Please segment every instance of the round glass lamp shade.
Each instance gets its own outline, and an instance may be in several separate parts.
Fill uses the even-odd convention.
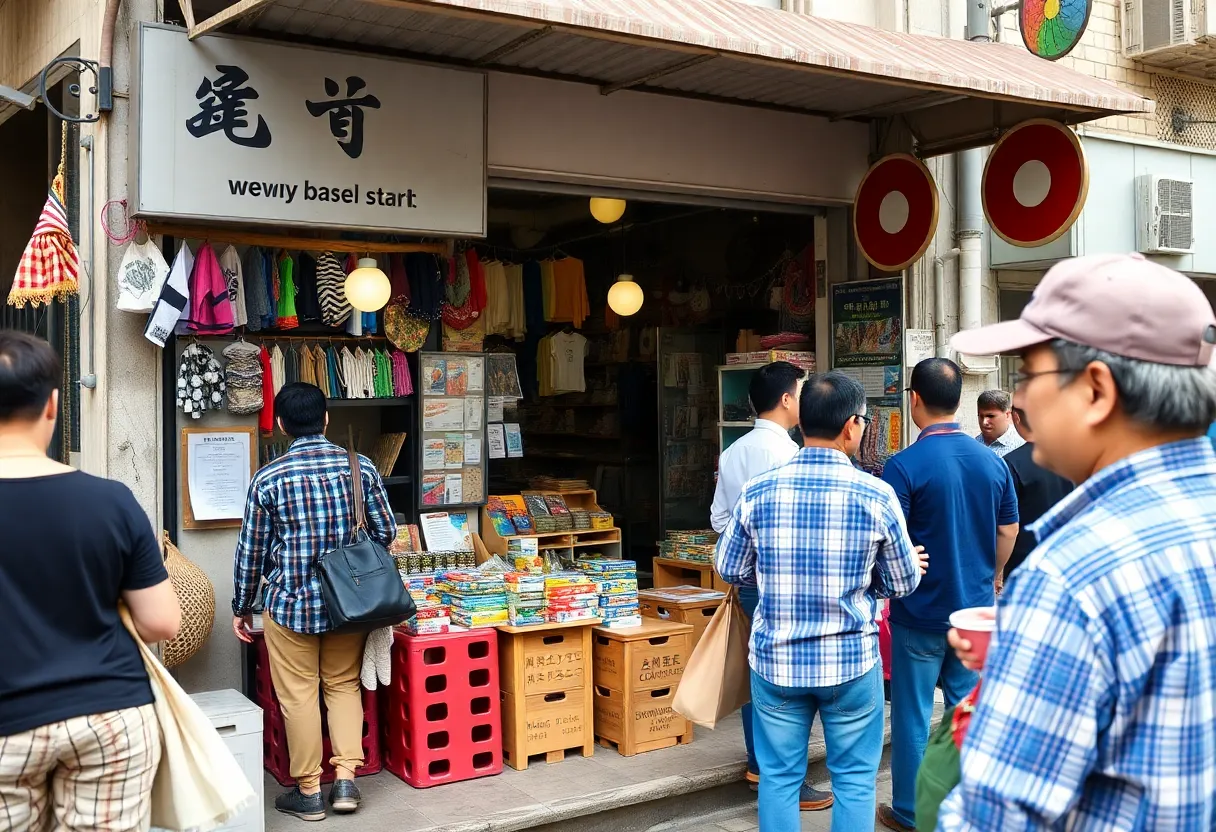
[[[619,220],[623,215],[626,209],[626,201],[621,199],[605,198],[590,198],[590,211],[593,217],[601,223],[610,224]]]
[[[375,258],[361,258],[358,262],[358,267],[347,276],[344,283],[345,294],[352,307],[361,312],[374,312],[383,308],[390,298],[391,288],[389,278],[378,266]]]
[[[637,313],[643,304],[644,298],[643,290],[633,279],[631,275],[622,274],[609,290],[607,300],[609,307],[619,316],[626,317]]]

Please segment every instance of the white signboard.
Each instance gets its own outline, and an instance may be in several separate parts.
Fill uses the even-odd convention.
[[[483,73],[242,38],[208,36],[191,43],[182,29],[143,23],[136,37],[136,76],[132,86],[135,131],[131,162],[132,202],[138,215],[181,219],[342,228],[385,232],[484,237],[486,227],[486,79]]]

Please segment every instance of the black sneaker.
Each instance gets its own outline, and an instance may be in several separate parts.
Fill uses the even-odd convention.
[[[343,814],[355,813],[361,802],[361,792],[352,780],[339,779],[335,781],[329,794],[329,802],[336,813]]]
[[[282,813],[294,816],[305,821],[321,821],[325,819],[326,813],[324,801],[320,792],[312,795],[305,795],[296,787],[276,797],[275,809]]]

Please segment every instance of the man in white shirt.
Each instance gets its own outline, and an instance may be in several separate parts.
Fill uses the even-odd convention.
[[[981,433],[975,437],[1002,458],[1015,449],[1024,445],[1025,441],[1017,431],[1012,419],[1012,397],[1000,388],[982,392],[977,399],[977,412]]]
[[[754,375],[749,386],[749,398],[757,416],[753,430],[730,445],[719,457],[717,486],[711,509],[711,526],[721,534],[729,524],[744,485],[752,478],[788,463],[799,452],[799,446],[788,434],[799,422],[799,391],[806,372],[788,362],[777,361],[760,368]],[[747,779],[754,787],[759,784],[760,772],[754,749],[752,725],[752,708],[750,703],[743,707],[742,716],[748,763]],[[805,811],[825,809],[832,804],[832,793],[816,790],[804,782],[800,795],[800,808]],[[739,590],[740,603],[749,618],[753,616],[758,602],[758,591],[756,585],[740,585]]]

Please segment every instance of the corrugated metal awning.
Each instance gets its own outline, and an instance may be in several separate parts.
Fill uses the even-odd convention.
[[[1153,112],[1153,102],[1108,83],[1033,56],[1019,45],[972,42],[882,31],[869,27],[767,9],[726,0],[241,0],[193,0],[200,22],[191,28],[191,38],[219,30],[354,47],[362,50],[593,83],[606,94],[626,89],[775,108],[838,119],[870,120],[898,116],[916,136],[924,156],[992,143],[1001,131],[1029,117],[1047,117],[1074,124],[1116,114]]]

